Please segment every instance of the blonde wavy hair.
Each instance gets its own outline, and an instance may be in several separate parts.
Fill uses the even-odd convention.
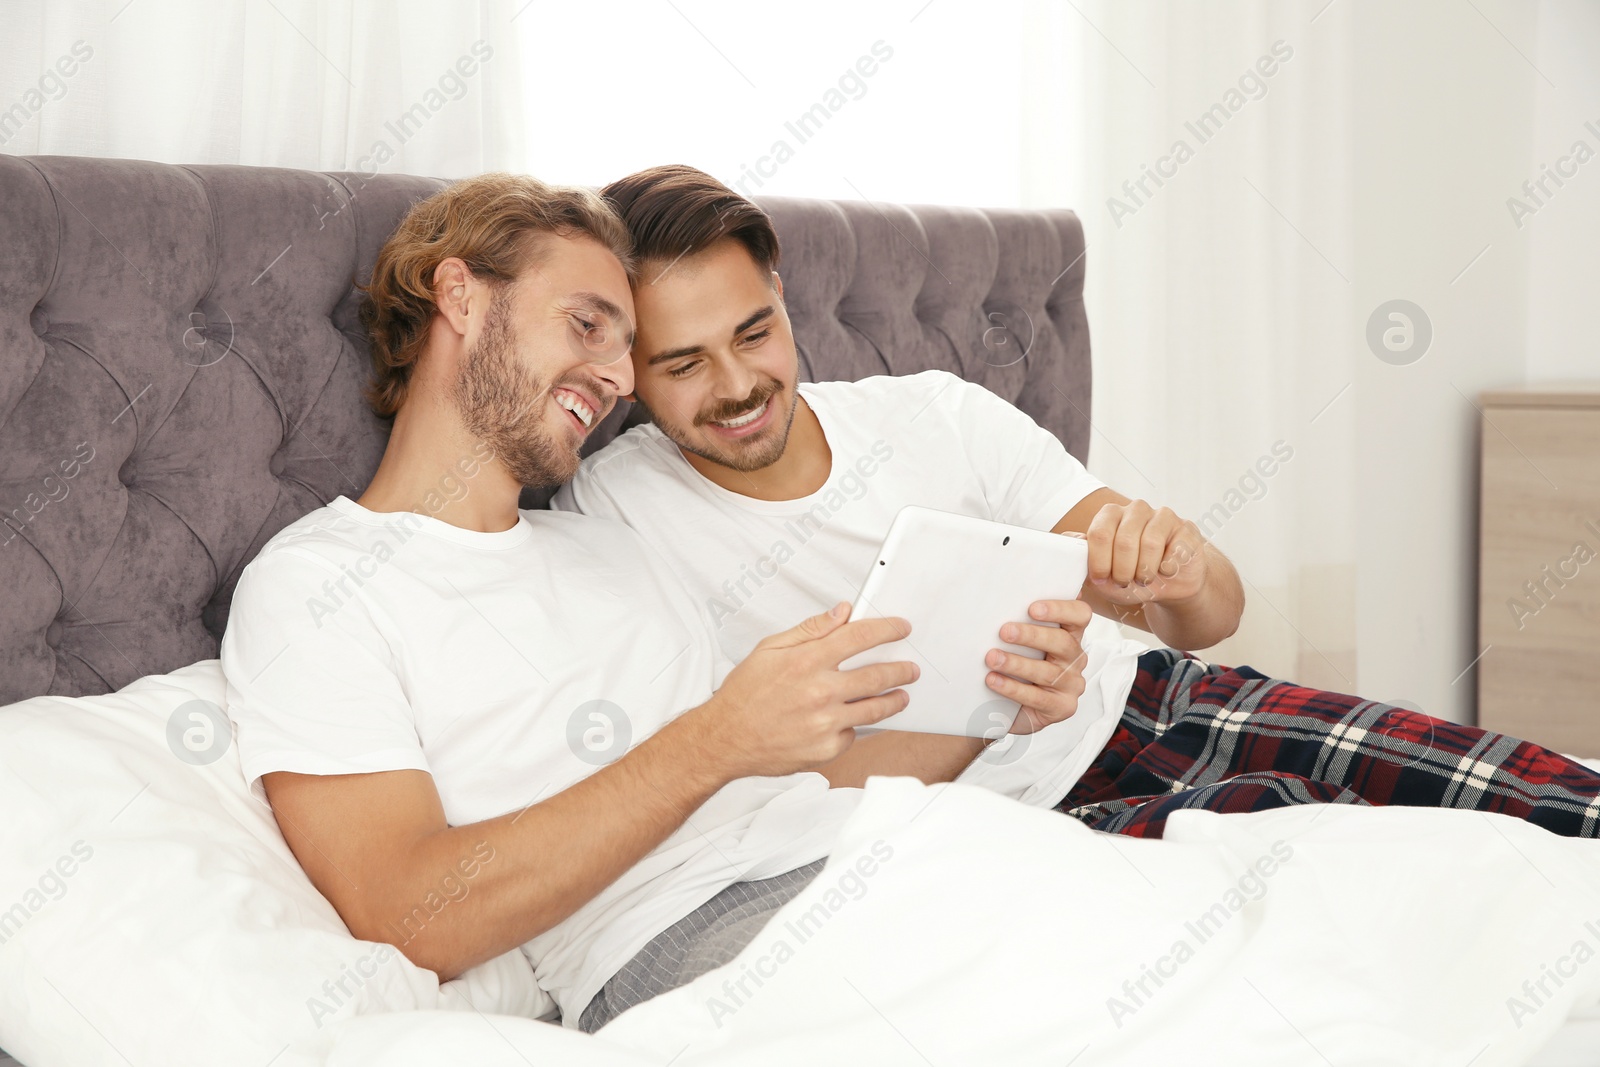
[[[588,236],[605,246],[620,260],[632,280],[634,270],[628,231],[614,209],[593,191],[583,188],[550,185],[525,175],[491,173],[455,182],[413,206],[378,254],[370,282],[362,288],[361,318],[370,338],[374,375],[363,394],[378,416],[391,418],[404,402],[414,368],[425,347],[431,320],[436,311],[433,277],[438,264],[451,256],[463,260],[474,275],[498,287],[514,281],[540,258],[542,236]]]

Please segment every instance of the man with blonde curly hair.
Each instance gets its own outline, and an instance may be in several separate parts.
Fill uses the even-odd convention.
[[[376,375],[368,399],[394,426],[374,479],[357,501],[342,496],[281,530],[241,575],[221,653],[245,776],[270,804],[292,852],[356,937],[391,944],[445,980],[520,946],[569,1026],[593,1030],[631,1004],[695,976],[672,947],[692,918],[700,969],[730,960],[772,912],[814,877],[860,795],[811,772],[851,746],[855,730],[903,709],[916,668],[906,662],[839,671],[842,660],[907,632],[900,619],[845,623],[838,607],[767,640],[730,671],[695,603],[640,538],[620,522],[517,507],[522,487],[558,484],[573,475],[585,436],[632,387],[633,310],[625,229],[596,194],[506,174],[460,181],[415,206],[378,256],[365,309]],[[644,957],[649,980],[613,978]]]

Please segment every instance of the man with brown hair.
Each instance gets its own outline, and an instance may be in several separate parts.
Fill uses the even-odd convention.
[[[626,219],[640,263],[634,298],[642,320],[634,353],[635,397],[651,413],[651,425],[635,428],[589,459],[553,506],[622,520],[640,532],[704,602],[723,651],[735,659],[750,649],[774,618],[804,618],[818,601],[852,599],[894,514],[906,503],[1089,537],[1091,578],[1079,601],[1040,600],[1030,622],[1009,625],[987,657],[994,705],[1013,700],[1021,708],[1007,735],[978,762],[983,742],[972,738],[889,731],[866,737],[821,771],[834,785],[860,785],[872,774],[912,774],[932,783],[959,777],[1038,805],[1058,802],[1117,723],[1105,710],[1125,698],[1138,648],[1090,610],[1154,630],[1177,647],[1206,647],[1234,632],[1244,603],[1241,585],[1229,561],[1174,512],[1121,496],[1091,476],[1052,435],[983,387],[939,371],[850,382],[800,383],[797,349],[784,304],[777,235],[761,208],[690,166],[661,166],[618,180],[602,191]],[[1034,649],[1040,658],[1019,655],[1002,644]]]
[[[694,168],[664,165],[618,180],[603,191],[628,224],[639,266],[634,393],[653,418],[588,458],[554,505],[629,523],[709,609],[723,652],[737,659],[773,626],[854,594],[898,509],[918,505],[1088,538],[1090,578],[1079,601],[1039,601],[1032,606],[1033,623],[1007,623],[986,655],[991,691],[1020,705],[1022,726],[983,753],[974,739],[881,731],[819,770],[838,786],[887,773],[980,784],[1033,805],[1057,807],[1099,830],[1159,837],[1169,814],[1186,806],[1236,812],[1307,802],[1391,804],[1500,811],[1570,836],[1600,836],[1600,774],[1537,745],[1353,696],[1292,685],[1250,669],[1208,665],[1183,650],[1207,648],[1234,632],[1244,603],[1239,578],[1224,555],[1170,509],[1127,498],[1090,476],[1047,430],[988,390],[941,371],[803,384],[777,269],[780,248],[770,221],[758,206]],[[1113,619],[1145,629],[1169,647],[1152,648],[1118,636]],[[1001,644],[1031,647],[1044,658],[1020,657]]]
[[[281,530],[241,574],[221,652],[245,778],[268,801],[295,856],[356,937],[390,943],[444,980],[520,946],[570,1026],[593,1030],[630,1003],[686,979],[682,957],[665,954],[694,918],[703,969],[729,959],[755,932],[746,920],[790,900],[816,873],[858,798],[807,772],[850,746],[854,730],[902,709],[916,669],[902,662],[841,672],[843,659],[905,634],[903,620],[845,623],[840,612],[818,614],[763,642],[729,672],[693,602],[632,530],[618,523],[565,513],[518,510],[519,491],[570,477],[586,434],[633,385],[629,248],[620,220],[593,193],[506,174],[458,182],[415,206],[379,255],[364,308],[377,373],[369,399],[394,425],[374,480],[357,501],[342,496]],[[650,987],[611,980],[649,945]]]

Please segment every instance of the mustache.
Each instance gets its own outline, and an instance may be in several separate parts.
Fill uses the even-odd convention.
[[[737,401],[724,401],[703,410],[696,418],[696,425],[730,420],[758,409],[781,389],[782,385],[774,379],[770,379],[752,391],[746,399]]]

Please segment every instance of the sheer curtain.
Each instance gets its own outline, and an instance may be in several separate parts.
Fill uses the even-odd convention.
[[[13,154],[72,154],[144,158],[177,163],[234,163],[458,176],[520,164],[525,154],[526,115],[520,38],[513,23],[523,5],[506,3],[351,0],[113,0],[105,3],[9,4],[0,13],[0,67],[5,73],[9,121],[0,118],[0,149]]]
[[[1248,607],[1239,634],[1206,655],[1316,685],[1355,692],[1355,573],[1351,313],[1350,47],[1348,25],[1337,10],[1288,3],[1131,4],[1087,0],[1071,5],[1038,2],[1031,7],[1029,105],[1038,113],[1025,200],[1048,204],[1066,187],[1084,222],[1088,245],[1087,300],[1095,363],[1092,471],[1126,494],[1164,503],[1197,522],[1234,562],[1246,584]]]
[[[1242,571],[1250,603],[1241,633],[1211,655],[1326,687],[1354,691],[1353,436],[1349,332],[1351,239],[1349,4],[1293,3],[1124,4],[1105,0],[1002,0],[979,7],[940,0],[823,0],[799,13],[735,0],[611,0],[578,6],[531,0],[378,3],[373,0],[113,0],[0,9],[5,99],[26,106],[0,122],[0,150],[460,176],[490,169],[528,169],[550,180],[599,184],[638,166],[689,161],[752,193],[1078,209],[1088,234],[1088,310],[1097,361],[1091,467],[1112,485],[1197,518]],[[833,92],[843,95],[825,129],[801,142],[786,125]],[[778,139],[793,144],[793,158],[750,178]]]

